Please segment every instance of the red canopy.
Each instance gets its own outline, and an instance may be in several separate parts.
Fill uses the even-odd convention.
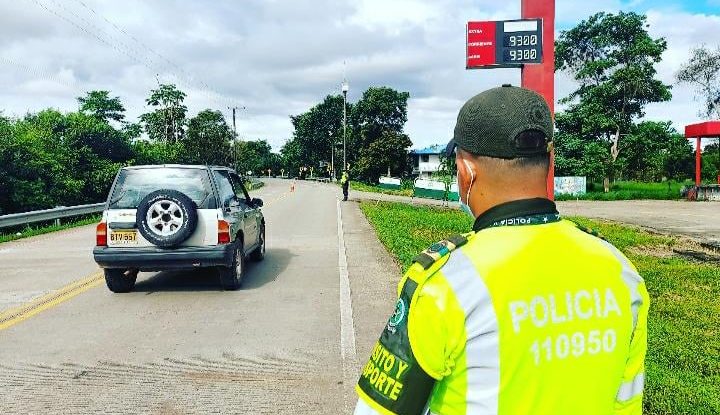
[[[720,121],[709,121],[700,123],[688,125],[685,128],[685,137],[688,138],[718,137],[720,136]]]
[[[701,142],[702,138],[713,137],[720,137],[720,121],[709,121],[700,123],[688,125],[685,128],[685,137],[689,139],[696,139],[696,186],[700,186],[701,182],[701,164],[702,160],[701,155],[702,149]],[[718,174],[718,182],[720,185],[720,171]]]

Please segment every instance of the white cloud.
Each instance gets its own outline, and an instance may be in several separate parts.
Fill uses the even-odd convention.
[[[91,89],[107,89],[122,98],[131,120],[146,110],[144,102],[149,90],[157,85],[156,74],[161,82],[176,82],[188,95],[187,103],[192,114],[208,106],[229,113],[228,105],[246,106],[238,115],[238,130],[242,137],[267,139],[278,150],[292,132],[289,115],[300,113],[338,89],[346,62],[352,102],[370,85],[386,85],[411,93],[407,131],[417,147],[445,142],[452,134],[458,109],[466,99],[487,88],[509,82],[519,85],[519,70],[464,70],[464,29],[466,21],[518,18],[520,1],[502,2],[491,0],[360,0],[299,0],[295,1],[263,0],[196,2],[187,1],[165,2],[83,0],[95,13],[76,1],[34,0],[27,2],[1,2],[0,7],[0,103],[5,113],[18,115],[48,107],[76,110],[76,97]],[[702,41],[720,44],[717,16],[700,18],[686,13],[650,12],[652,34],[668,37],[669,49],[658,71],[667,83],[687,55],[687,48]],[[628,6],[630,2],[619,0],[599,0],[592,2],[557,0],[558,28],[566,27],[600,10],[614,11]],[[673,102],[647,108],[649,117],[674,120],[677,125],[693,118],[698,110],[687,87],[675,87]],[[573,84],[565,75],[556,78],[556,92],[559,98],[572,91]],[[122,28],[120,32],[102,17]],[[74,21],[83,31],[66,20]]]
[[[701,106],[694,98],[694,91],[692,87],[686,84],[676,84],[675,75],[680,68],[689,58],[691,49],[704,43],[720,46],[720,36],[716,30],[720,25],[720,15],[708,15],[677,12],[672,14],[661,11],[652,10],[647,13],[651,36],[662,36],[667,40],[668,48],[664,54],[662,62],[657,66],[659,78],[667,84],[673,85],[673,98],[671,102],[648,105],[647,118],[661,120],[672,120],[676,128],[683,133],[686,124],[698,122],[698,112]]]

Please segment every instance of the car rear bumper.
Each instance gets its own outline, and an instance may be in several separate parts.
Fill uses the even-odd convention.
[[[94,260],[101,268],[113,268],[136,269],[143,271],[159,271],[171,269],[182,269],[221,266],[230,267],[233,262],[235,244],[227,244],[207,247],[188,247],[165,249],[155,247],[133,248],[97,247],[93,249]]]

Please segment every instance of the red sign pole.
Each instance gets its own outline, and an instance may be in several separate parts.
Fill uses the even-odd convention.
[[[702,167],[702,154],[701,137],[698,136],[696,139],[696,167],[695,182],[696,186],[700,186],[702,181],[702,175],[701,177]]]
[[[555,0],[521,0],[521,18],[543,18],[543,63],[535,65],[526,65],[522,67],[521,86],[536,91],[545,98],[554,118],[554,59],[555,15]],[[551,153],[551,164],[547,181],[548,196],[552,201],[554,198],[554,153]]]

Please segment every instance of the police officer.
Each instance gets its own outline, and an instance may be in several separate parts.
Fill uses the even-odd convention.
[[[399,283],[396,307],[363,370],[356,390],[360,396],[355,415],[382,414],[514,414],[590,415],[641,414],[649,300],[645,285],[632,263],[613,245],[560,218],[554,203],[546,198],[546,182],[553,131],[551,113],[543,98],[533,91],[509,86],[490,89],[470,99],[460,110],[449,152],[455,153],[462,209],[476,218],[471,232],[439,242],[420,254]]]
[[[343,193],[343,197],[344,195],[343,201],[347,201],[348,199],[349,187],[349,174],[347,170],[344,170],[341,178],[341,182]]]

